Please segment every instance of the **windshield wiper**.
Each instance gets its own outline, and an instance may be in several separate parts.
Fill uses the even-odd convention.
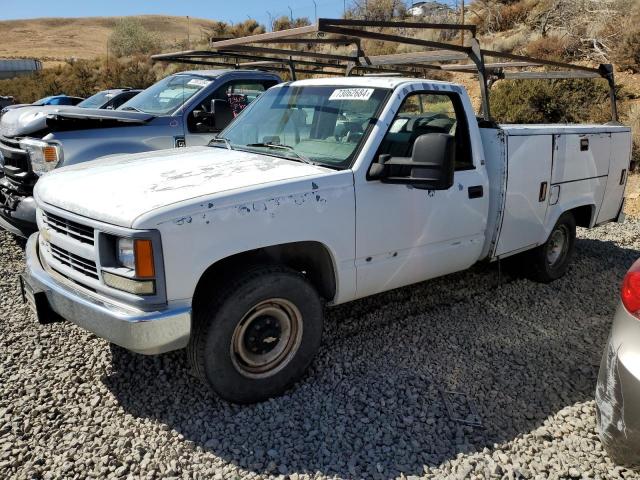
[[[287,145],[283,144],[269,143],[254,143],[245,145],[248,147],[260,147],[276,149],[285,150],[292,152],[296,157],[296,159],[300,160],[301,162],[306,164],[315,165],[315,163],[295,150],[294,147]]]
[[[119,110],[126,111],[133,111],[141,113],[145,113],[140,110],[134,107],[130,106],[127,106],[122,108]]]
[[[223,137],[216,136],[209,142],[208,146],[211,146],[211,144],[219,142],[223,142],[228,150],[233,150],[233,148],[230,142],[227,138]]]

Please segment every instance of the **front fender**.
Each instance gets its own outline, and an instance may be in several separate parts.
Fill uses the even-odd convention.
[[[324,177],[281,184],[233,195],[225,194],[200,199],[185,206],[170,205],[136,219],[133,228],[155,228],[161,232],[167,281],[167,293],[170,300],[191,299],[200,278],[211,265],[237,254],[267,247],[300,242],[315,242],[324,246],[333,260],[337,286],[334,302],[340,303],[355,297],[355,204],[353,178],[351,171],[340,171]]]

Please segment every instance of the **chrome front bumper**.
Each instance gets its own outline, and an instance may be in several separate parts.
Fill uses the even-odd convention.
[[[152,312],[143,311],[124,306],[90,294],[64,279],[55,277],[44,269],[39,257],[38,248],[38,232],[29,237],[26,248],[26,269],[22,276],[22,280],[32,292],[38,295],[44,294],[51,309],[63,318],[109,341],[132,351],[143,354],[158,354],[187,347],[191,328],[191,309],[186,306],[168,308],[164,310]]]

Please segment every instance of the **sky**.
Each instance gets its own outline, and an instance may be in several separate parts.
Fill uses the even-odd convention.
[[[232,22],[244,21],[250,16],[257,19],[260,23],[269,24],[269,13],[275,18],[283,15],[290,16],[290,6],[294,17],[307,17],[314,21],[314,0],[164,0],[0,0],[0,20],[48,17],[121,16],[147,14],[160,14],[197,17]],[[316,0],[318,17],[327,17],[334,18],[342,15],[345,2],[348,7],[351,0]]]
[[[274,18],[291,14],[289,6],[294,17],[307,17],[314,21],[316,9],[312,0],[108,0],[0,0],[0,20],[48,17],[124,16],[128,15],[157,14],[198,17],[236,23],[251,17],[266,25],[270,23],[270,15]],[[334,18],[342,16],[344,7],[351,4],[352,0],[315,0],[318,17]],[[455,0],[439,0],[443,3],[455,4]],[[410,0],[406,4],[412,4]]]

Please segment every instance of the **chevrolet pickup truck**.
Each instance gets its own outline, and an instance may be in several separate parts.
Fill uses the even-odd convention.
[[[0,227],[24,237],[36,230],[35,204],[32,196],[33,188],[40,176],[56,168],[119,153],[134,153],[154,150],[207,144],[215,134],[224,128],[242,108],[268,88],[282,81],[276,74],[245,70],[198,70],[190,72],[182,72],[165,78],[132,98],[114,110],[91,108],[75,108],[45,107],[10,110],[0,119]]]
[[[42,323],[64,318],[124,348],[147,355],[184,348],[195,372],[223,398],[239,403],[259,401],[281,393],[304,374],[321,342],[324,308],[462,270],[480,261],[496,261],[518,254],[532,279],[548,283],[568,272],[578,226],[588,228],[620,219],[631,145],[630,129],[620,125],[503,125],[477,120],[468,93],[459,84],[399,77],[348,77],[297,81],[273,87],[252,104],[208,146],[117,156],[56,170],[40,180],[35,189],[39,232],[29,238],[26,249],[27,267],[22,277],[26,299]]]

